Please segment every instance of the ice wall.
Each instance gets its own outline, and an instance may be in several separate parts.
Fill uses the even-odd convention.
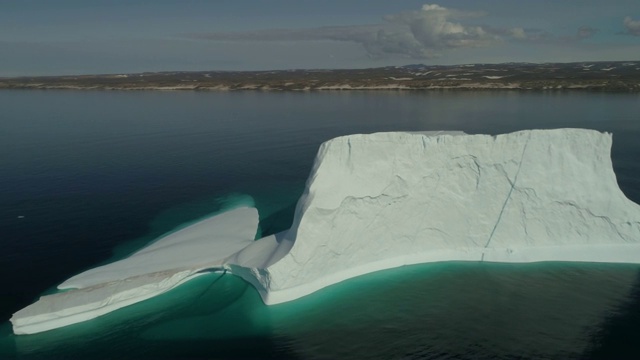
[[[292,229],[279,237],[292,248],[280,260],[267,266],[232,266],[232,271],[257,287],[266,303],[273,304],[292,300],[348,278],[375,271],[415,263],[455,260],[516,262],[542,261],[640,262],[640,207],[627,199],[618,187],[610,158],[611,135],[589,130],[559,129],[523,131],[499,136],[447,134],[384,133],[340,137],[324,143],[319,151],[305,191],[298,204]]]

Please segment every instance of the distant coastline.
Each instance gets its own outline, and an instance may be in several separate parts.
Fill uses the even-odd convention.
[[[0,78],[0,89],[60,89],[83,90],[144,90],[165,91],[169,90],[214,91],[323,91],[424,90],[582,90],[616,92],[640,92],[640,65],[640,61],[559,63],[533,64],[529,63],[479,64],[442,66],[416,65],[364,69],[316,70],[238,71],[156,72],[129,74],[23,77]]]

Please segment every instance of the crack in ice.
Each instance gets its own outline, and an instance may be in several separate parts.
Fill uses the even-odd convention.
[[[511,187],[504,202],[500,212],[497,220],[494,226],[484,247],[486,250],[489,246],[496,230],[502,218],[505,209],[510,199],[516,184],[522,165],[524,157],[531,135],[529,133],[527,140],[524,145],[519,164],[515,176],[512,182],[507,175],[507,179],[511,185]],[[485,254],[483,250],[483,252],[480,261],[484,261]]]

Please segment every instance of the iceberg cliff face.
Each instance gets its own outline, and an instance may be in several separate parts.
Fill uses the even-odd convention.
[[[305,191],[298,204],[292,229],[279,237],[290,246],[290,251],[278,261],[262,267],[244,266],[239,260],[231,270],[257,287],[266,303],[273,304],[292,300],[339,281],[373,271],[415,263],[455,260],[519,262],[544,261],[640,262],[640,207],[626,198],[617,185],[610,158],[611,135],[588,130],[561,129],[527,131],[495,136],[482,135],[389,133],[345,136],[328,141],[321,146]]]

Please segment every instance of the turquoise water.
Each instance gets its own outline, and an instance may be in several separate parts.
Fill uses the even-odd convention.
[[[351,133],[399,130],[463,130],[470,133],[500,133],[529,128],[583,127],[614,133],[613,161],[621,188],[633,201],[640,202],[639,96],[626,94],[473,92],[459,93],[205,93],[30,91],[4,91],[0,93],[0,150],[0,273],[4,282],[0,297],[0,358],[355,358],[360,359],[417,358],[440,359],[467,358],[635,358],[640,355],[634,344],[640,332],[640,267],[636,265],[546,263],[530,264],[445,263],[411,266],[374,273],[338,284],[294,302],[266,307],[255,290],[233,275],[208,274],[163,295],[81,324],[31,336],[13,336],[8,321],[10,315],[68,277],[92,266],[121,258],[167,232],[240,203],[253,203],[260,210],[260,237],[287,229],[319,143],[332,137]]]

